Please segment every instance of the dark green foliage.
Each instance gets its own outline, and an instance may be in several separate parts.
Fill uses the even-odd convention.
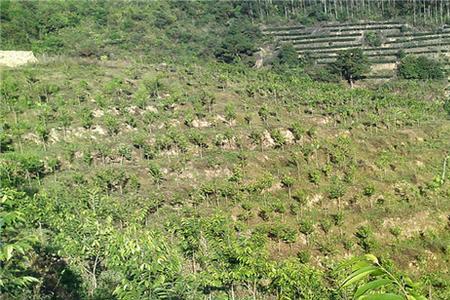
[[[0,153],[1,153],[14,150],[13,145],[13,141],[11,137],[7,135],[2,131],[1,133],[0,131]]]
[[[314,224],[313,222],[308,220],[305,220],[300,222],[299,227],[300,232],[304,234],[304,235],[308,237],[310,235],[314,232]]]
[[[108,131],[111,135],[117,134],[119,129],[119,125],[120,125],[118,120],[117,117],[113,116],[114,115],[107,114],[104,118],[104,122],[106,127]]]
[[[312,65],[313,66],[309,66],[305,67],[305,73],[312,79],[318,81],[324,82],[335,83],[339,82],[341,78],[341,74],[336,72],[333,67],[328,66],[324,66]]]
[[[90,128],[93,124],[93,116],[91,111],[87,108],[82,108],[84,109],[80,112],[79,117],[83,127],[88,128]]]
[[[282,147],[286,142],[286,140],[282,133],[277,129],[273,130],[272,130],[270,134],[277,148],[278,147]]]
[[[283,43],[280,48],[277,55],[277,59],[276,63],[282,65],[291,67],[295,67],[301,65],[301,62],[299,58],[296,50],[291,43]]]
[[[33,277],[30,263],[33,253],[33,246],[37,244],[38,239],[36,234],[30,233],[27,227],[31,224],[27,224],[24,213],[19,207],[21,201],[31,201],[24,193],[8,188],[4,188],[0,190],[0,219],[1,223],[0,232],[0,263],[1,267],[0,276],[0,293],[20,298],[21,292],[34,285],[40,281],[37,278]]]
[[[332,177],[332,183],[329,188],[329,191],[328,189],[330,199],[338,199],[344,196],[346,192],[346,188],[343,182],[338,178],[334,177],[333,179]]]
[[[336,73],[339,74],[352,85],[354,81],[363,78],[367,74],[370,69],[370,65],[366,55],[363,53],[362,49],[351,49],[342,51],[338,56],[335,62],[331,65],[331,69]]]
[[[371,47],[380,47],[382,44],[382,38],[380,33],[378,32],[366,32],[364,36],[364,40],[367,45]]]
[[[436,60],[422,56],[405,56],[401,61],[398,67],[398,75],[403,78],[407,79],[426,80],[440,80],[444,78],[445,74],[443,67],[443,64]]]
[[[375,193],[375,187],[371,185],[364,187],[363,193],[365,196],[370,197]]]
[[[450,99],[448,99],[444,102],[444,106],[443,106],[445,111],[446,111],[449,117],[450,117]]]
[[[251,57],[256,50],[255,42],[261,35],[257,27],[246,20],[235,20],[230,26],[226,33],[223,42],[214,51],[215,57],[220,61],[227,63],[233,63],[242,62],[246,64],[253,64]]]
[[[359,226],[355,234],[355,236],[358,240],[358,245],[367,253],[373,251],[374,245],[375,247],[375,242],[373,236],[373,234],[370,228],[366,226]]]

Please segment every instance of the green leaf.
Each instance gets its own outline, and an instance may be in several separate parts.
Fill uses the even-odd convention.
[[[5,260],[8,261],[12,258],[12,254],[14,249],[13,245],[6,245],[4,249],[5,255]]]
[[[375,264],[378,264],[379,262],[377,258],[377,257],[372,254],[365,254],[364,256],[366,260],[367,260]]]
[[[392,283],[393,282],[389,279],[378,279],[365,284],[359,287],[356,292],[354,296],[355,299],[359,298],[361,296],[367,292],[370,291],[374,290],[382,286]]]
[[[345,279],[341,287],[342,288],[343,288],[350,285],[355,282],[369,275],[374,272],[379,270],[380,269],[374,266],[366,266],[368,267],[364,267],[354,272],[349,276]]]
[[[406,299],[402,296],[395,294],[390,293],[387,293],[383,294],[376,294],[364,296],[359,299],[361,300],[404,300]]]
[[[407,299],[410,300],[427,300],[427,298],[421,295],[413,294],[409,294],[411,295],[407,295]]]
[[[36,278],[31,276],[26,276],[22,277],[22,280],[26,283],[38,282],[40,281]]]

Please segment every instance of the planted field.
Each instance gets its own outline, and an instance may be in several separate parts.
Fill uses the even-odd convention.
[[[25,97],[15,98],[15,89],[8,90],[8,104],[0,108],[9,128],[5,133],[12,138],[11,150],[2,154],[1,165],[4,182],[32,190],[41,189],[35,200],[26,203],[29,218],[37,218],[44,213],[59,216],[45,221],[45,228],[56,228],[52,239],[62,255],[75,267],[80,252],[110,253],[130,223],[139,224],[133,235],[140,246],[145,246],[147,230],[159,230],[165,235],[151,238],[162,245],[169,242],[180,246],[180,253],[151,252],[146,259],[165,266],[164,257],[181,260],[186,266],[186,276],[209,278],[222,271],[220,265],[228,260],[228,253],[244,253],[249,246],[248,260],[255,255],[266,264],[257,268],[275,291],[279,286],[276,280],[285,275],[283,264],[298,256],[324,272],[328,272],[329,261],[369,251],[392,257],[396,264],[417,278],[430,273],[445,277],[448,267],[440,264],[448,254],[440,247],[448,237],[446,223],[450,180],[436,186],[435,177],[442,173],[443,150],[450,147],[450,122],[438,101],[429,101],[429,96],[440,100],[441,90],[432,86],[384,86],[377,90],[349,89],[343,85],[318,83],[296,75],[279,75],[270,71],[220,65],[164,66],[125,61],[56,60],[18,70],[4,70],[2,76]],[[196,238],[202,246],[196,250],[194,258],[185,246],[193,228],[203,233]],[[83,237],[88,233],[108,249],[103,250],[94,242],[85,245],[72,242]],[[117,272],[128,260],[117,253],[118,266],[108,260],[108,268]],[[385,79],[389,74],[378,71],[371,78]],[[256,283],[258,292],[266,289],[264,283]],[[234,248],[223,248],[224,237]],[[106,285],[109,281],[100,276],[99,281]],[[270,270],[278,270],[281,275],[272,274]],[[66,220],[81,220],[75,223]]]

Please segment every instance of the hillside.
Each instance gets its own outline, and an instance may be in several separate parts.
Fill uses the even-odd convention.
[[[300,25],[277,27],[264,27],[263,33],[281,43],[289,43],[293,45],[300,57],[307,57],[319,64],[326,64],[334,61],[340,51],[358,48],[362,48],[372,64],[372,71],[368,78],[390,78],[395,76],[396,65],[404,55],[425,55],[429,57],[444,58],[448,63],[450,54],[450,28],[447,24],[432,31],[419,30],[407,24],[396,22],[376,22],[372,21],[342,24],[336,23],[328,23],[312,27],[307,27]]]
[[[347,48],[360,47],[374,64],[396,63],[399,47],[407,52],[448,55],[447,2],[406,1],[406,8],[429,7],[429,15],[404,15],[397,1],[374,1],[358,18],[356,12],[364,2],[339,1],[333,1],[249,2],[222,2],[215,6],[208,2],[115,2],[110,5],[103,1],[27,2],[2,1],[2,50],[35,50],[38,62],[16,67],[0,66],[0,225],[0,299],[388,299],[427,299],[448,299],[450,295],[450,107],[445,80],[407,80],[397,77],[375,82],[368,80],[352,88],[340,77],[335,83],[316,79],[307,72],[333,61]],[[292,42],[296,50],[293,64],[277,61],[255,69],[255,53],[261,45],[281,45]],[[366,46],[365,35],[380,31],[382,46]],[[373,13],[373,20],[362,17],[377,5],[384,7],[381,15]],[[313,55],[314,63],[302,65],[296,55]],[[325,15],[349,18],[354,9],[354,20],[320,20]],[[401,30],[413,18],[418,25]],[[419,19],[430,25],[426,29],[418,27]],[[314,23],[301,24],[294,19],[306,19]],[[405,20],[391,20],[394,13]],[[14,30],[27,25],[27,31]]]
[[[311,255],[311,265],[325,266],[350,254],[362,253],[361,247],[370,247],[370,251],[393,259],[401,268],[419,276],[436,272],[444,275],[443,262],[447,261],[449,180],[439,183],[444,158],[450,142],[450,123],[432,86],[427,84],[385,85],[374,91],[329,84],[318,84],[306,78],[218,65],[185,67],[165,65],[143,65],[126,62],[98,62],[78,60],[54,61],[18,70],[3,71],[3,84],[20,87],[20,95],[11,107],[2,106],[5,134],[13,138],[14,151],[2,153],[2,182],[37,194],[27,209],[30,220],[42,223],[45,243],[51,243],[79,276],[84,276],[84,266],[93,254],[111,250],[93,241],[116,239],[123,234],[139,243],[142,237],[129,235],[128,230],[156,231],[184,249],[185,230],[190,230],[194,221],[204,241],[197,250],[195,263],[202,271],[195,276],[220,276],[219,259],[225,250],[214,245],[223,238],[235,240],[234,251],[239,251],[240,243],[259,239],[254,249],[269,261],[279,261],[303,253]],[[44,213],[55,217],[45,221],[39,217]],[[367,237],[357,237],[361,229],[369,232]],[[99,226],[108,232],[106,236],[96,231]],[[209,230],[223,230],[219,237]],[[107,260],[100,262],[107,273]],[[82,252],[86,262],[78,260]],[[85,244],[86,238],[95,243]]]

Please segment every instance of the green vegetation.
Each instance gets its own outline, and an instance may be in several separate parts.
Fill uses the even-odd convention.
[[[330,66],[334,72],[340,74],[353,88],[354,81],[361,79],[370,69],[369,61],[361,49],[349,49],[351,50],[346,50],[340,53],[339,54],[335,62]]]
[[[421,294],[448,295],[448,286],[433,278],[445,277],[440,263],[448,259],[445,244],[448,235],[445,223],[449,180],[441,181],[444,149],[448,149],[450,124],[437,86],[402,82],[386,84],[374,89],[348,88],[339,84],[319,83],[294,73],[219,64],[180,66],[166,66],[118,61],[90,61],[87,65],[84,59],[69,58],[2,72],[3,99],[10,105],[2,106],[3,134],[1,161],[1,181],[7,212],[14,211],[27,218],[10,226],[2,241],[5,246],[20,243],[24,253],[13,251],[5,272],[3,291],[23,297],[45,298],[51,293],[66,299],[114,298],[123,299],[178,297],[249,297],[328,298],[333,294],[344,296],[354,293],[351,289],[339,289],[339,282],[351,273],[337,268],[335,262],[344,260],[342,253],[357,255],[366,251],[391,258],[421,284],[418,288]],[[57,87],[49,97],[40,97],[38,86],[48,85],[50,72]],[[421,222],[394,236],[390,228]],[[14,85],[20,87],[22,97],[16,98]],[[80,116],[90,115],[88,125]],[[79,88],[81,82],[88,82],[84,90]],[[405,212],[418,220],[405,218]],[[309,263],[305,253],[312,254]]]
[[[415,57],[411,56],[407,56],[402,59],[398,68],[398,75],[403,78],[407,79],[426,80],[440,80],[444,79],[445,73],[443,64],[438,61],[422,56]]]
[[[389,266],[387,268],[381,264],[378,258],[370,254],[368,254],[361,258],[355,260],[353,266],[354,272],[343,281],[341,288],[344,288],[370,276],[372,280],[364,284],[359,286],[354,295],[354,299],[390,299],[394,300],[409,299],[413,300],[427,299],[416,292],[417,286],[410,278],[406,276],[402,278],[395,276]]]
[[[374,32],[370,31],[366,33],[364,37],[366,44],[371,47],[380,47],[382,44],[382,38],[380,33],[378,32]]]
[[[280,49],[277,56],[277,61],[273,64],[278,64],[291,67],[295,66],[299,66],[301,62],[299,58],[296,50],[293,46],[292,44],[286,43],[281,45]]]
[[[306,23],[333,19],[344,20],[373,14],[373,19],[396,16],[426,20],[431,24],[446,22],[446,2],[365,1],[366,9],[361,9],[362,1],[141,2],[65,1],[31,2],[1,1],[2,45],[3,49],[31,49],[43,54],[37,63],[14,68],[0,67],[0,291],[2,299],[407,299],[446,299],[450,298],[449,251],[450,172],[449,167],[450,131],[450,106],[444,80],[414,81],[400,78],[376,84],[362,83],[350,89],[340,77],[351,83],[366,76],[371,63],[361,48],[341,52],[332,68],[316,65],[309,52],[298,59],[295,43],[283,45],[268,55],[269,64],[254,69],[255,50],[274,41],[260,35],[261,21],[270,24],[294,18]],[[415,17],[399,9],[418,9]]]
[[[222,43],[214,52],[216,58],[220,61],[228,63],[244,62],[250,65],[255,64],[250,58],[257,49],[256,46],[261,35],[258,28],[250,23],[249,21],[243,20],[235,20],[226,33],[226,36]]]

